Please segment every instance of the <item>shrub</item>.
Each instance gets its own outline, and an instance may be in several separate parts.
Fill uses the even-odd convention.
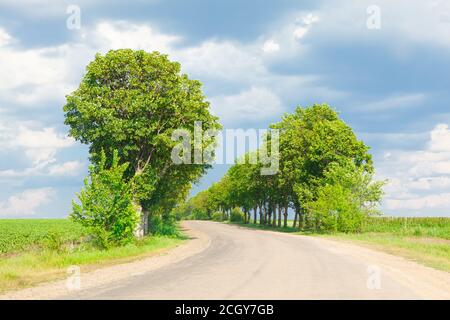
[[[224,214],[222,212],[218,211],[212,214],[212,216],[211,216],[213,221],[223,221],[224,219]]]
[[[158,215],[153,215],[149,217],[149,232],[152,234],[157,235],[174,236],[178,236],[180,235],[179,231],[177,227],[175,218],[169,218],[165,219]]]
[[[105,153],[102,152],[100,164],[90,167],[89,177],[84,180],[84,189],[77,195],[80,203],[72,202],[72,212],[70,216],[72,220],[81,224],[86,227],[97,245],[103,248],[107,248],[113,245],[118,245],[128,243],[134,239],[134,231],[139,221],[139,217],[136,208],[133,204],[132,181],[125,181],[124,176],[128,164],[119,165],[119,160],[117,151],[115,151],[112,161],[111,166],[107,169]]]
[[[204,210],[198,209],[194,209],[191,214],[186,217],[187,220],[209,220],[210,218],[208,214]]]
[[[231,222],[240,223],[244,222],[244,213],[238,208],[233,208],[231,211],[230,216],[230,220]]]
[[[322,185],[318,187],[316,199],[306,204],[308,212],[307,217],[308,227],[317,231],[346,232],[361,232],[369,217],[379,214],[377,207],[383,194],[382,189],[384,182],[373,182],[371,173],[365,171],[364,168],[358,167],[352,162],[342,164],[332,163],[327,170]]]
[[[63,248],[65,243],[64,239],[62,235],[59,231],[54,230],[50,230],[52,231],[49,231],[45,238],[45,245],[48,249],[56,251],[62,251]]]

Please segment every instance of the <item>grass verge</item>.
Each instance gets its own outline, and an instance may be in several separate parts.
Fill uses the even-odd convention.
[[[82,272],[88,272],[106,266],[115,264],[128,262],[150,256],[155,255],[181,244],[187,238],[183,236],[165,236],[157,235],[145,238],[135,243],[120,247],[115,247],[108,250],[101,250],[88,246],[80,246],[73,249],[67,248],[61,251],[46,249],[36,249],[18,253],[0,256],[0,293],[13,290],[29,287],[43,282],[65,278],[67,275],[67,267],[74,265],[79,266]]]
[[[339,240],[359,244],[395,255],[400,256],[427,266],[440,270],[450,272],[450,240],[431,237],[411,236],[407,236],[390,233],[379,233],[370,232],[359,234],[344,234],[340,233],[331,235],[319,235],[322,237],[335,240]]]

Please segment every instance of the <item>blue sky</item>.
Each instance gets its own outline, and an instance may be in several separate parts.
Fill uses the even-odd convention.
[[[327,102],[341,112],[341,116],[372,149],[379,179],[389,179],[382,211],[390,215],[450,215],[450,8],[449,1],[249,1],[157,1],[62,1],[38,0],[0,1],[0,166],[0,217],[63,217],[69,213],[71,200],[80,189],[87,170],[87,148],[67,137],[67,128],[63,124],[64,97],[77,87],[86,66],[96,53],[124,47],[168,53],[171,59],[181,62],[183,70],[192,78],[201,80],[214,113],[218,115],[226,128],[265,128],[298,105]],[[66,26],[68,5],[78,5],[81,13],[81,29],[70,29]],[[219,178],[227,169],[227,165],[216,165],[194,190],[201,190]],[[380,13],[380,28],[372,29],[367,26],[373,11],[366,12],[371,5],[376,5]]]

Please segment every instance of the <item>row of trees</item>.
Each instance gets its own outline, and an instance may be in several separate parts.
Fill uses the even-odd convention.
[[[169,222],[168,214],[177,203],[184,200],[191,186],[210,166],[206,164],[185,164],[175,165],[171,158],[171,151],[178,142],[171,139],[173,132],[181,128],[193,134],[195,121],[201,121],[204,130],[216,130],[221,128],[217,118],[211,114],[199,81],[189,79],[187,75],[180,73],[180,63],[169,61],[168,57],[157,52],[149,53],[139,50],[122,49],[109,51],[106,55],[97,54],[94,60],[89,65],[78,89],[68,96],[64,107],[65,122],[70,128],[69,134],[77,140],[89,145],[90,160],[92,164],[89,177],[85,182],[85,186],[73,206],[72,218],[90,228],[93,234],[103,245],[128,241],[135,235],[141,236],[149,231],[149,219]]]
[[[253,155],[246,153],[245,163],[232,166],[223,178],[208,189],[199,193],[174,211],[198,219],[229,219],[233,221],[251,222],[280,227],[288,227],[288,214],[293,213],[293,226],[302,229],[311,229],[321,231],[336,231],[353,232],[360,231],[367,217],[377,214],[377,206],[381,199],[383,182],[373,182],[374,167],[369,149],[363,142],[358,140],[352,129],[340,119],[337,113],[327,105],[315,105],[305,108],[298,107],[294,113],[284,115],[280,122],[271,125],[271,129],[279,129],[279,171],[273,175],[261,175],[262,164],[249,164],[247,160]],[[269,134],[265,143],[270,144]],[[240,218],[236,210],[242,211]]]

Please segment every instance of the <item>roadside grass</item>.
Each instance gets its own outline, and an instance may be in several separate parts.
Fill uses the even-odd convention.
[[[272,226],[262,226],[258,224],[239,224],[240,226],[245,227],[304,235],[317,236],[335,240],[344,241],[365,246],[399,256],[439,270],[450,272],[450,218],[443,217],[441,218],[409,218],[387,217],[375,217],[370,219],[364,227],[363,232],[354,234],[346,233],[337,233],[327,234],[308,231],[301,231],[292,227],[293,221],[288,221],[288,228],[275,228]]]
[[[32,286],[43,282],[60,279],[67,277],[67,268],[75,265],[80,267],[81,272],[87,272],[102,267],[115,264],[128,262],[158,254],[181,244],[181,243],[188,238],[179,231],[175,236],[159,235],[153,235],[121,247],[114,247],[107,250],[101,250],[89,244],[84,242],[75,246],[73,244],[73,239],[69,241],[70,245],[66,245],[55,248],[50,245],[46,245],[44,240],[41,245],[29,245],[25,249],[17,250],[18,247],[14,245],[16,251],[8,250],[8,253],[0,254],[0,293]],[[60,220],[61,225],[67,225],[67,220]],[[26,220],[28,223],[33,224],[35,220]],[[18,225],[26,225],[27,223],[21,221]],[[6,220],[0,220],[0,227],[4,222]],[[56,225],[51,223],[52,228]],[[41,227],[43,235],[45,233]]]
[[[360,244],[374,249],[381,250],[394,255],[400,256],[427,266],[440,270],[450,272],[450,240],[438,238],[419,236],[411,236],[392,233],[384,233],[368,232],[359,234],[345,234],[341,233],[329,235],[319,235],[322,237],[337,240]]]

